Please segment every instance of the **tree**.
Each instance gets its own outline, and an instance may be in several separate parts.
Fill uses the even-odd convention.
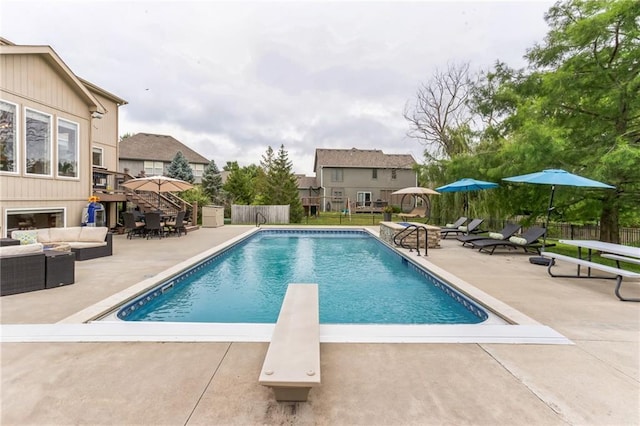
[[[529,134],[538,135],[543,143],[537,146],[537,150],[547,150],[547,155],[554,163],[577,173],[586,173],[590,177],[616,186],[617,190],[585,191],[585,197],[580,203],[584,211],[600,211],[601,239],[605,241],[618,242],[620,217],[638,214],[638,201],[640,193],[640,79],[640,2],[607,0],[599,1],[573,0],[555,4],[545,16],[550,29],[544,43],[537,45],[528,52],[527,57],[534,71],[529,78],[537,83],[537,94],[531,97],[526,107],[540,126],[529,126]]]
[[[408,135],[421,141],[425,146],[424,156],[429,161],[451,158],[455,156],[469,151],[471,145],[472,131],[472,114],[468,106],[468,101],[472,85],[469,70],[469,63],[460,65],[449,64],[447,71],[436,71],[430,81],[419,86],[413,107],[405,106],[404,117],[408,122],[410,127]]]
[[[228,177],[222,188],[227,194],[231,203],[248,205],[253,204],[256,196],[255,183],[259,168],[255,165],[250,165],[242,168],[235,162],[229,162],[225,165],[224,170],[229,172]]]
[[[304,215],[304,210],[302,206],[298,190],[297,179],[292,170],[293,168],[292,163],[288,158],[288,154],[282,144],[275,157],[272,148],[269,146],[261,164],[269,169],[263,170],[266,176],[264,186],[265,193],[262,194],[264,199],[268,204],[279,205],[290,205],[290,222],[295,223],[299,223],[302,219]]]
[[[222,182],[222,177],[218,168],[214,160],[211,160],[205,168],[203,172],[202,181],[202,188],[204,193],[209,197],[212,202],[217,204],[222,202],[221,198]]]
[[[186,181],[190,183],[194,183],[195,179],[191,168],[188,161],[184,156],[181,151],[178,151],[174,157],[168,169],[167,174],[168,176],[176,179],[180,179]]]

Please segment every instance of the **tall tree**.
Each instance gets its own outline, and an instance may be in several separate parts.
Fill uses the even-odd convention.
[[[172,178],[179,179],[192,183],[195,181],[192,170],[187,159],[184,156],[181,151],[178,151],[174,157],[167,171],[167,175]]]
[[[209,197],[212,202],[216,203],[220,203],[222,200],[221,196],[222,184],[222,177],[218,168],[214,160],[211,160],[205,168],[203,172],[202,181],[202,188],[204,193]]]
[[[592,197],[600,199],[601,239],[618,243],[620,215],[636,214],[640,197],[640,87],[640,2],[607,0],[591,1],[573,0],[555,4],[545,16],[550,29],[545,42],[531,49],[527,56],[535,71],[531,78],[538,80],[538,94],[530,105],[535,106],[536,116],[545,126],[551,152],[574,172],[587,173],[589,177],[617,186],[617,190],[590,192]]]
[[[304,213],[297,186],[297,179],[293,171],[292,162],[288,159],[288,154],[282,145],[275,156],[273,150],[270,146],[263,157],[261,164],[264,175],[264,182],[262,186],[262,200],[265,204],[282,205],[290,205],[290,222],[294,223],[298,223],[302,220]]]
[[[436,70],[431,79],[426,83],[421,84],[417,91],[415,102],[412,106],[405,106],[404,117],[409,122],[409,129],[408,136],[417,139],[425,146],[424,155],[428,161],[451,158],[455,156],[469,151],[471,143],[472,114],[468,106],[468,101],[472,85],[468,63],[460,65],[449,64],[445,71]]]
[[[232,203],[248,205],[253,204],[256,196],[255,187],[255,180],[258,173],[258,166],[254,165],[250,165],[245,167],[241,167],[235,162],[227,162],[223,170],[230,172],[226,181],[223,185],[223,189],[227,194]]]

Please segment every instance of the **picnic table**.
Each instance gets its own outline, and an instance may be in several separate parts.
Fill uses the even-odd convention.
[[[632,301],[639,302],[640,298],[625,298],[619,293],[623,278],[640,279],[640,274],[623,268],[620,262],[629,263],[640,264],[640,248],[618,244],[598,241],[594,240],[559,240],[559,242],[568,245],[574,246],[578,248],[578,258],[549,252],[543,252],[542,255],[553,259],[548,266],[548,273],[553,277],[580,278],[595,278],[616,279],[615,295],[622,301]],[[559,275],[552,273],[551,269],[555,266],[555,260],[560,260],[576,264],[578,272],[574,275]],[[616,261],[617,267],[600,264],[592,261],[592,255],[594,250],[600,252],[602,257],[608,258]],[[593,276],[590,269],[596,269],[613,275],[613,277]],[[587,272],[586,276],[581,274],[581,266],[587,267]],[[588,249],[586,260],[583,256],[582,249]]]

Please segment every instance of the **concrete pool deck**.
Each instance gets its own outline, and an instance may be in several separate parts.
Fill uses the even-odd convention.
[[[549,277],[545,268],[529,264],[527,255],[513,252],[488,255],[462,247],[455,239],[443,240],[441,249],[430,250],[428,260],[572,340],[573,345],[509,344],[423,344],[321,343],[322,386],[312,389],[307,403],[276,403],[270,390],[256,383],[268,344],[260,342],[239,343],[219,342],[177,343],[167,342],[1,343],[1,425],[110,424],[196,425],[201,424],[355,424],[372,425],[445,424],[542,424],[636,425],[640,423],[640,303],[621,302],[614,296],[612,280],[575,280]],[[114,256],[76,263],[76,283],[69,286],[0,298],[2,324],[53,324],[205,250],[246,232],[250,227],[228,226],[202,229],[179,238],[147,240],[114,237]],[[640,285],[631,281],[622,287],[629,296],[640,296]]]

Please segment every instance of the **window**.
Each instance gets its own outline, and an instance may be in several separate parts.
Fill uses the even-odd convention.
[[[343,180],[343,169],[339,168],[335,169],[331,169],[331,181],[334,182],[342,182]]]
[[[18,164],[17,157],[18,152],[17,145],[17,106],[13,104],[4,101],[0,101],[0,172],[9,172],[16,173]]]
[[[194,164],[190,163],[189,166],[191,167],[193,174],[193,175],[195,178],[202,177],[202,176],[204,172],[204,167],[206,167],[202,164]]]
[[[79,157],[78,153],[79,149],[78,132],[79,128],[78,124],[62,119],[58,119],[57,149],[58,155],[58,176],[78,178],[78,165]]]
[[[144,170],[146,175],[148,176],[163,175],[164,171],[164,166],[163,162],[153,161],[144,161]]]
[[[52,172],[51,164],[52,162],[51,135],[52,119],[50,115],[26,108],[25,116],[26,148],[25,169],[27,174],[51,176]]]
[[[378,170],[376,169],[372,169],[372,179],[377,179],[378,175]]]
[[[391,179],[393,180],[397,179],[397,171],[396,169],[392,169],[391,172]]]
[[[16,230],[38,229],[42,228],[65,227],[65,215],[66,209],[63,207],[55,207],[51,208],[19,209],[6,209],[6,232],[7,236],[11,236],[11,231]]]
[[[95,166],[100,167],[104,167],[104,158],[103,149],[98,147],[92,147],[92,165]]]
[[[371,192],[365,191],[360,191],[358,192],[357,193],[357,206],[360,207],[370,206],[371,204],[372,195]]]

